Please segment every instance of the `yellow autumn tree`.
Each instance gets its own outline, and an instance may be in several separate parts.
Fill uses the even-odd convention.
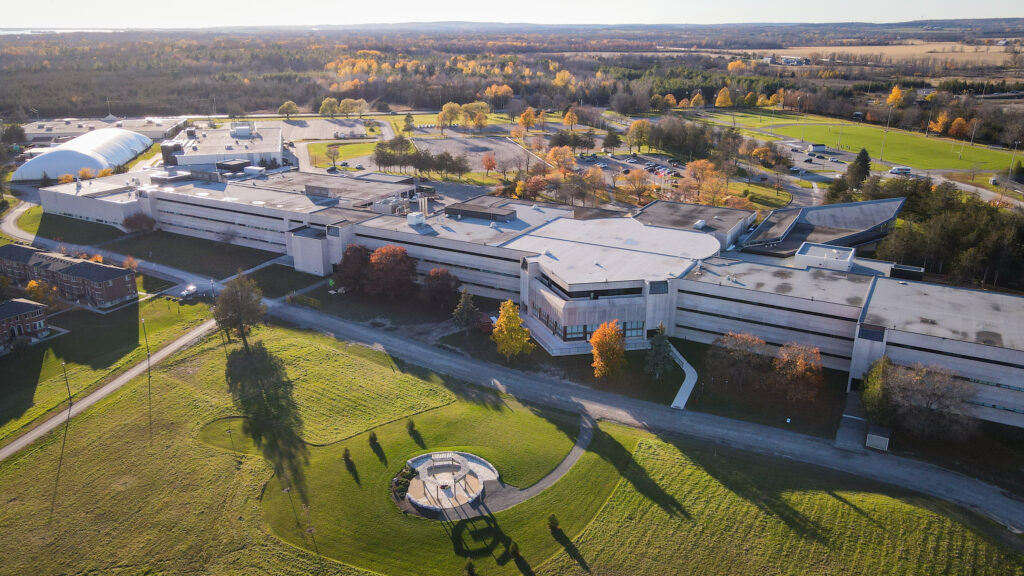
[[[591,337],[590,342],[592,346],[594,374],[596,378],[604,378],[615,374],[621,370],[625,364],[625,346],[624,337],[616,319],[601,324]]]
[[[74,176],[70,174],[64,174],[59,177],[58,182],[61,184],[65,184],[74,182]]]
[[[717,94],[715,102],[715,107],[722,107],[726,108],[734,106],[733,104],[728,87],[723,87]]]
[[[570,146],[557,146],[550,149],[547,155],[546,160],[564,175],[575,166],[575,159]]]
[[[892,90],[886,101],[888,105],[894,107],[898,107],[902,105],[903,97],[903,93],[898,85],[894,85]]]
[[[535,346],[530,339],[530,331],[523,326],[518,307],[510,299],[500,305],[499,315],[490,338],[497,346],[497,351],[509,361],[511,357],[532,352]]]
[[[563,118],[563,125],[568,126],[571,132],[574,127],[578,122],[578,117],[574,110],[575,109],[570,108],[567,112]]]
[[[533,107],[529,107],[519,116],[518,123],[528,132],[536,123],[536,112]]]
[[[937,134],[941,134],[945,132],[949,119],[949,114],[945,111],[941,111],[936,118],[928,123],[929,130]]]
[[[954,138],[961,139],[966,138],[969,133],[969,124],[963,117],[957,117],[951,124],[948,130],[948,135]]]
[[[703,108],[706,103],[702,93],[698,89],[690,100],[690,107],[695,108]]]
[[[673,108],[677,106],[677,100],[673,94],[669,93],[663,97],[663,101],[666,108]]]
[[[30,299],[36,302],[50,306],[56,303],[57,295],[57,289],[44,281],[30,280],[26,287],[26,293]]]
[[[741,72],[745,71],[747,67],[745,63],[739,60],[729,62],[727,66],[727,70],[731,73],[736,72]]]

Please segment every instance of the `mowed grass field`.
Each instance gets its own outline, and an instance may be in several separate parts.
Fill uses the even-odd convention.
[[[1012,152],[980,146],[963,145],[960,141],[934,136],[926,138],[923,134],[891,129],[886,138],[884,128],[862,124],[843,124],[841,142],[843,149],[855,152],[865,147],[872,158],[880,158],[883,138],[885,142],[884,161],[889,163],[908,166],[918,169],[937,169],[966,170],[975,166],[981,170],[1005,170],[1010,164]],[[822,143],[834,149],[839,138],[840,125],[819,125],[772,127],[771,132],[793,138],[804,138],[808,141]],[[964,152],[960,156],[961,146]]]
[[[75,244],[90,245],[115,239],[125,235],[122,231],[112,226],[67,217],[44,213],[41,206],[33,206],[19,217],[17,223],[18,227],[35,235]]]
[[[598,574],[717,574],[733,576],[775,574],[841,575],[918,574],[1020,575],[1024,571],[1022,557],[1001,549],[960,522],[962,511],[916,496],[873,487],[864,481],[797,464],[779,462],[721,449],[698,448],[682,442],[643,438],[635,450],[633,466],[647,474],[650,484],[661,487],[662,492],[654,495],[631,483],[621,481],[605,506],[574,544],[536,571],[542,576]]]
[[[1022,574],[1022,559],[987,535],[994,527],[960,510],[864,481],[796,464],[685,444],[613,425],[600,424],[589,449],[561,481],[531,500],[489,517],[446,525],[401,514],[389,500],[387,484],[409,456],[433,449],[467,448],[489,459],[512,485],[526,485],[545,475],[569,451],[579,427],[575,416],[528,406],[397,363],[381,353],[331,341],[327,336],[270,326],[254,334],[281,363],[283,380],[264,379],[257,409],[225,379],[226,357],[237,359],[237,341],[224,348],[216,335],[155,368],[153,378],[153,426],[149,428],[146,379],[138,378],[76,419],[0,466],[0,554],[3,573],[204,574],[367,574],[460,574],[467,558],[473,558],[481,574],[863,574]],[[428,389],[438,407],[411,415],[395,398],[414,398]],[[361,403],[373,408],[350,420],[345,430],[329,431],[326,423]],[[360,432],[321,448],[294,441],[318,433],[334,439],[361,428]],[[256,415],[276,417],[262,431],[260,447],[247,437]],[[551,535],[545,521],[554,512],[564,533]],[[308,343],[327,352],[307,358],[300,350]],[[516,561],[507,552],[514,540],[524,557]],[[334,388],[353,396],[324,400]],[[378,435],[379,450],[369,446],[370,428]],[[404,421],[412,416],[417,434],[409,434]],[[351,469],[342,460],[345,447],[351,449]],[[311,402],[320,404],[321,417],[308,409]],[[401,371],[411,380],[388,378]],[[367,378],[378,386],[355,386]]]
[[[340,163],[354,158],[358,158],[372,155],[376,146],[376,142],[369,142],[344,143],[340,142],[335,144],[322,142],[308,144],[308,150],[310,161],[315,167],[326,168],[332,166],[332,161],[327,156],[326,151],[329,146],[337,146],[339,153],[336,163]]]
[[[221,279],[234,275],[240,270],[245,271],[280,255],[256,249],[161,231],[155,231],[117,241],[103,247],[114,252],[135,257],[140,260],[147,260],[217,279]]]
[[[0,443],[10,440],[17,432],[51,410],[66,406],[68,386],[74,398],[94,389],[114,375],[145,359],[145,339],[139,318],[144,318],[151,351],[155,351],[209,318],[209,307],[200,303],[184,304],[169,298],[155,298],[106,314],[98,314],[83,310],[73,310],[50,318],[50,324],[70,332],[0,358]],[[61,362],[66,362],[68,381],[65,385]]]

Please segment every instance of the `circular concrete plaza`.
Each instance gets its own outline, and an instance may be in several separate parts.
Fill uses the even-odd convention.
[[[498,480],[498,473],[490,463],[474,455],[461,452],[447,451],[427,454],[416,457],[406,463],[416,472],[416,476],[410,481],[407,496],[408,500],[421,509],[436,511],[444,511],[473,503],[482,497],[484,482]]]

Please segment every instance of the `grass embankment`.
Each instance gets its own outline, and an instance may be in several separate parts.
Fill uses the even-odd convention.
[[[852,478],[792,463],[662,441],[644,433],[602,424],[589,449],[561,481],[531,500],[485,519],[445,524],[404,516],[389,500],[387,484],[409,456],[427,450],[459,447],[484,454],[508,480],[526,484],[543,475],[565,455],[578,429],[575,417],[524,407],[510,400],[393,363],[386,355],[332,341],[328,337],[274,326],[255,333],[281,361],[287,378],[267,382],[266,393],[252,396],[237,388],[234,402],[225,379],[226,356],[238,348],[237,341],[224,350],[216,336],[158,366],[153,373],[153,424],[149,427],[146,378],[138,378],[73,421],[66,431],[55,432],[1,465],[0,552],[10,573],[179,573],[366,574],[352,565],[390,574],[458,574],[470,556],[483,574],[648,574],[711,572],[813,574],[1022,574],[1022,561],[978,531],[992,527],[960,510]],[[237,426],[231,436],[217,430],[245,407],[270,418],[258,452]],[[324,448],[308,447],[300,440],[317,434],[334,440],[358,429],[362,432]],[[405,416],[426,406],[443,406],[414,416],[418,438],[406,431]],[[558,516],[565,536],[548,533],[546,517]],[[292,471],[290,492],[285,493],[275,469]],[[369,446],[367,430],[376,425],[380,455]],[[516,562],[506,552],[514,540],[524,557]],[[340,455],[347,446],[354,462],[349,470]],[[318,560],[312,549],[341,561]]]
[[[74,244],[87,245],[92,245],[112,240],[125,235],[122,231],[112,226],[61,216],[45,213],[41,206],[34,206],[26,211],[18,218],[17,225],[23,230],[38,236]]]
[[[106,314],[98,314],[83,310],[73,310],[51,318],[50,324],[70,332],[29,347],[20,353],[13,353],[0,357],[0,437],[0,444],[51,410],[66,404],[67,394],[61,363],[66,362],[68,382],[73,398],[82,396],[132,365],[145,359],[146,345],[140,318],[145,318],[150,349],[154,352],[209,317],[208,307],[204,304],[183,304],[168,298],[155,298]]]
[[[1005,169],[1010,164],[1011,152],[980,146],[963,145],[960,141],[934,136],[926,138],[923,134],[894,129],[890,129],[887,137],[884,128],[862,124],[843,124],[841,141],[843,149],[853,152],[866,148],[872,158],[880,158],[883,139],[885,143],[884,161],[917,169],[939,169],[966,170],[975,167],[982,170],[994,170]],[[773,132],[795,138],[800,138],[834,147],[838,141],[840,125],[808,125],[771,128]]]
[[[262,291],[264,296],[268,298],[277,298],[298,290],[305,288],[323,279],[310,274],[299,272],[288,266],[274,264],[255,271],[247,276],[256,282]]]
[[[326,153],[328,147],[337,147],[339,154],[336,163],[340,163],[354,158],[358,158],[372,155],[377,142],[333,143],[317,142],[308,145],[308,152],[311,164],[320,168],[327,168],[332,166],[332,161],[327,157]]]
[[[776,125],[795,124],[837,124],[843,121],[834,118],[783,110],[764,108],[757,109],[746,109],[730,111],[726,110],[703,111],[703,119],[717,125],[732,127],[735,123],[735,127],[758,128],[768,128]]]
[[[215,279],[222,279],[235,274],[240,269],[244,271],[280,255],[261,250],[161,231],[155,231],[114,242],[104,247],[114,252],[188,271]]]

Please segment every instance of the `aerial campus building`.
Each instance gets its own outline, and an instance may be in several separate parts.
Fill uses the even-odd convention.
[[[155,141],[173,137],[185,124],[185,118],[161,118],[157,117],[137,118],[119,118],[109,114],[106,118],[88,119],[70,118],[29,122],[23,125],[27,140],[34,144],[58,144],[94,131],[110,128],[119,128],[137,133]]]
[[[46,212],[118,225],[137,211],[150,215],[163,230],[259,248],[289,255],[297,271],[328,275],[349,244],[402,246],[417,262],[420,275],[437,266],[449,269],[472,294],[519,302],[525,323],[539,344],[552,355],[589,353],[589,337],[603,321],[619,320],[629,349],[646,348],[650,333],[663,324],[670,335],[708,344],[729,331],[753,333],[775,348],[794,341],[819,347],[824,365],[850,373],[850,387],[856,387],[870,365],[884,354],[900,363],[945,366],[977,388],[970,410],[980,418],[1024,427],[1024,299],[1014,296],[920,283],[921,269],[856,257],[855,247],[876,242],[890,229],[902,205],[903,199],[777,210],[755,227],[753,212],[656,201],[634,214],[485,196],[470,198],[425,197],[409,177],[370,174],[347,177],[289,171],[240,175],[198,171],[183,167],[46,187],[39,192]]]

